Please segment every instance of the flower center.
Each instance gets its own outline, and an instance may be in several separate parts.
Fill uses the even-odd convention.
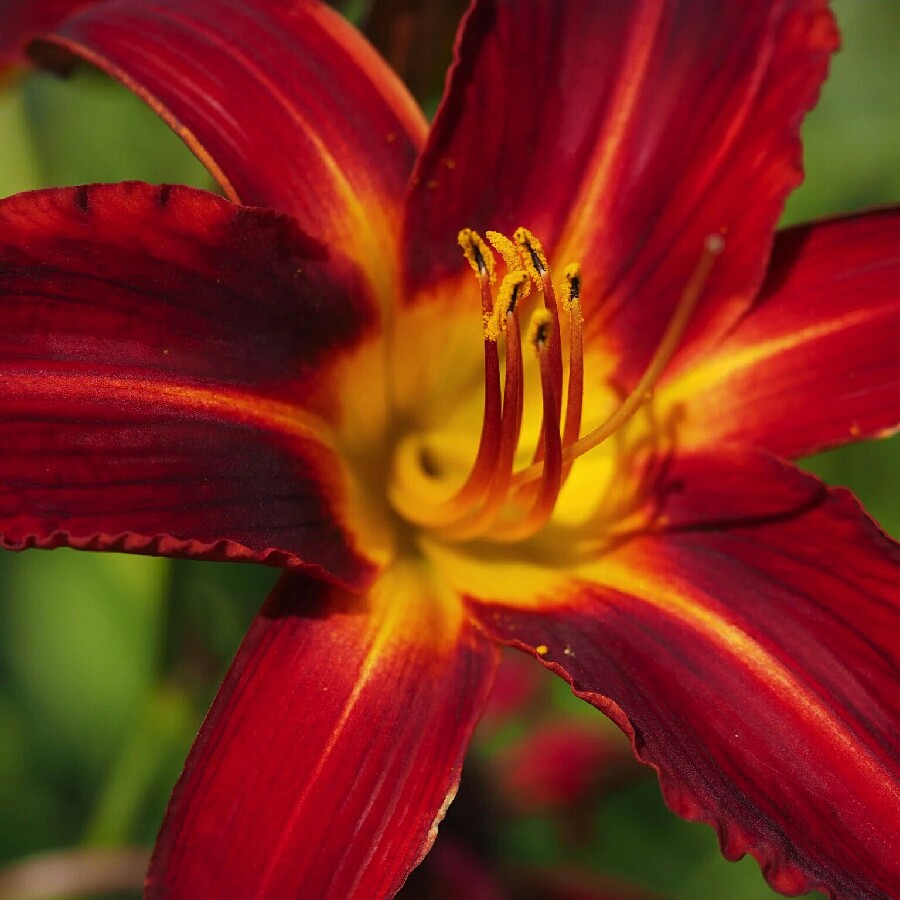
[[[459,242],[480,286],[484,350],[484,401],[481,434],[474,461],[463,483],[443,501],[425,506],[399,482],[391,489],[393,507],[410,523],[432,530],[445,540],[459,542],[478,540],[507,543],[525,540],[539,532],[550,520],[562,488],[576,460],[616,434],[646,402],[680,344],[715,261],[725,245],[720,234],[707,237],[698,264],[683,291],[671,319],[648,366],[632,390],[599,426],[581,435],[584,386],[584,324],[580,264],[567,265],[557,298],[546,255],[539,240],[529,231],[519,227],[512,240],[498,232],[486,232],[487,242],[469,228],[460,232]],[[541,425],[530,463],[516,471],[515,460],[521,437],[524,405],[524,370],[521,307],[534,288],[544,301],[531,315],[524,341],[536,358],[541,387]],[[491,245],[503,259],[507,270],[495,298],[496,260]],[[568,351],[565,364],[562,346],[561,311],[567,319]],[[569,370],[564,398],[564,366]],[[502,367],[500,350],[505,343]]]

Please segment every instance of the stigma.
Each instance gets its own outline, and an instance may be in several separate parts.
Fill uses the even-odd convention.
[[[509,543],[531,539],[549,523],[561,491],[575,462],[621,430],[648,400],[681,343],[724,242],[719,233],[706,238],[697,265],[677,301],[674,312],[646,369],[628,394],[597,426],[582,434],[584,399],[584,319],[581,266],[575,261],[565,266],[560,284],[554,284],[547,255],[539,239],[526,228],[518,228],[512,237],[488,230],[484,238],[472,229],[462,229],[457,239],[479,285],[484,345],[484,408],[478,448],[470,470],[460,486],[442,502],[425,507],[400,491],[391,496],[396,510],[408,521],[452,542],[482,541]],[[527,464],[517,469],[523,420],[526,351],[533,357],[540,376],[541,425]],[[498,254],[506,271],[498,288]],[[523,332],[522,319],[528,312],[528,325]],[[526,303],[535,293],[541,299]]]

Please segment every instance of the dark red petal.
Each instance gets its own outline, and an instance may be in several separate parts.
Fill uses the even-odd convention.
[[[461,227],[507,231],[523,224],[537,234],[558,263],[581,261],[587,335],[621,356],[620,376],[631,379],[648,360],[710,234],[727,228],[727,250],[716,266],[692,330],[695,336],[717,333],[745,309],[762,280],[773,231],[787,193],[800,181],[799,128],[804,112],[813,105],[838,37],[825,0],[771,0],[735,3],[728,0],[601,0],[591,3],[561,3],[557,0],[476,0],[460,36],[450,84],[416,172],[406,214],[407,265],[413,290],[462,267],[454,236]]]
[[[237,207],[211,194],[187,188],[133,183],[41,191],[0,201],[0,532],[4,547],[60,546],[313,565],[355,585],[371,573],[335,512],[341,493],[341,469],[327,443],[328,429],[314,410],[335,408],[325,380],[331,363],[363,337],[374,316],[352,273],[326,260],[318,244],[303,235],[291,219],[268,211]]]
[[[0,72],[7,65],[16,65],[24,62],[24,46],[36,34],[54,27],[71,12],[94,0],[4,0],[0,5]]]
[[[900,735],[897,701],[900,649],[900,549],[875,527],[846,491],[827,491],[818,481],[770,457],[734,451],[726,456],[689,456],[673,463],[662,513],[672,524],[636,536],[597,560],[593,580],[575,584],[568,600],[540,611],[517,611],[502,606],[479,609],[488,635],[533,650],[546,665],[571,682],[574,692],[610,715],[632,738],[638,757],[658,768],[666,801],[678,815],[715,824],[727,857],[754,854],[774,889],[791,894],[819,888],[838,898],[888,898],[900,895]]]
[[[429,848],[458,783],[464,751],[489,690],[498,652],[453,611],[446,609],[423,580],[393,572],[373,590],[368,603],[296,574],[286,574],[249,632],[205,722],[172,799],[148,877],[148,898],[304,897],[371,900],[392,896]]]
[[[425,129],[424,120],[402,84],[368,44],[344,19],[317,0],[295,3],[236,0],[123,0],[93,7],[70,19],[49,42],[34,47],[39,62],[60,70],[72,67],[72,55],[86,59],[133,89],[158,111],[215,175],[230,197],[246,204],[274,207],[293,214],[306,230],[332,245],[341,245],[354,259],[369,258],[374,270],[392,265],[397,220],[405,185]]]
[[[791,229],[778,235],[769,273],[760,298],[721,344],[666,388],[662,402],[682,402],[686,412],[678,441],[690,445],[711,446],[727,440],[761,446],[786,457],[797,457],[861,438],[887,435],[900,425],[900,210],[892,209]]]

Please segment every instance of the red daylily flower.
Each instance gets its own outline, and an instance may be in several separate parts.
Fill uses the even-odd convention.
[[[37,60],[60,71],[85,58],[145,97],[209,167],[232,202],[189,188],[134,183],[39,191],[0,203],[1,540],[10,549],[60,546],[266,563],[286,570],[243,643],[176,786],[148,876],[148,897],[379,897],[392,895],[427,851],[458,782],[463,754],[488,692],[500,644],[526,650],[627,732],[639,758],[657,769],[667,803],[679,815],[713,824],[729,859],[753,853],[772,887],[789,894],[816,888],[846,899],[900,894],[900,746],[896,694],[900,553],[844,491],[831,491],[784,460],[896,428],[900,414],[897,337],[900,320],[900,211],[875,212],[772,235],[787,193],[800,181],[798,125],[815,100],[838,37],[825,0],[633,0],[474,0],[461,28],[446,93],[430,132],[400,83],[352,27],[314,0],[115,0],[84,6],[32,49]],[[565,272],[561,305],[550,280]]]

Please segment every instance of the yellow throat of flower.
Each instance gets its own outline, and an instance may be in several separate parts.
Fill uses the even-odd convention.
[[[694,312],[714,262],[724,247],[721,235],[710,235],[653,357],[636,385],[604,421],[586,434],[581,435],[584,394],[584,321],[580,264],[566,265],[557,296],[546,254],[539,240],[525,228],[519,228],[512,239],[494,231],[486,234],[487,241],[471,229],[460,231],[459,244],[479,283],[483,324],[484,362],[484,405],[480,440],[471,468],[460,486],[438,502],[428,502],[401,476],[395,477],[390,489],[390,502],[398,515],[415,527],[429,530],[442,540],[452,542],[483,541],[505,543],[523,541],[539,533],[550,520],[561,491],[576,461],[618,432],[646,402],[677,349]],[[535,357],[540,375],[542,420],[530,463],[516,470],[515,461],[522,433],[525,379],[520,315],[522,304],[535,289],[543,301],[530,317],[524,340]],[[501,256],[507,271],[496,290],[497,265],[494,250]],[[563,352],[564,330],[568,337],[567,353]],[[561,328],[561,313],[567,327]]]

